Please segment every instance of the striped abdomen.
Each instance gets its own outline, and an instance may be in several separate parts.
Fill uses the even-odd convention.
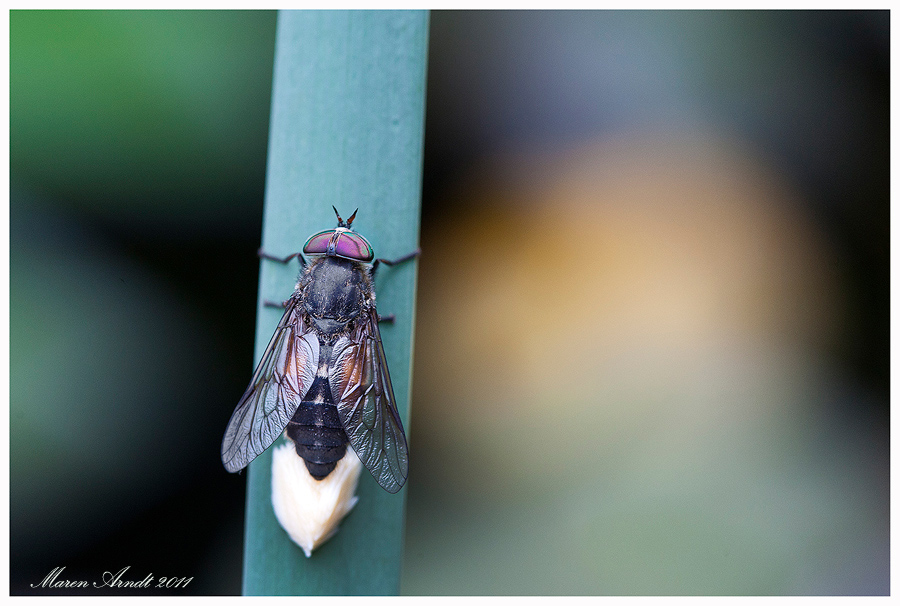
[[[325,346],[316,378],[286,427],[286,434],[294,443],[297,454],[304,459],[309,473],[317,480],[323,479],[335,468],[336,464],[345,454],[349,440],[343,428],[332,396],[327,377],[327,360],[330,355],[330,347]]]

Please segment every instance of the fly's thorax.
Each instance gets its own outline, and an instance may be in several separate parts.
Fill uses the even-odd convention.
[[[310,325],[328,342],[332,342],[336,337],[349,331],[355,321],[367,307],[373,294],[368,267],[362,263],[338,257],[329,256],[313,260],[298,285],[300,289],[305,312],[309,318]]]

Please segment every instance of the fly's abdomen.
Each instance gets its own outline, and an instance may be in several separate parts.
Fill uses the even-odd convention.
[[[332,400],[326,379],[317,377],[307,394],[296,410],[293,417],[286,427],[286,435],[293,441],[297,454],[304,460],[310,474],[317,480],[323,479],[335,468],[336,464],[345,454],[349,440],[341,424],[336,407]]]

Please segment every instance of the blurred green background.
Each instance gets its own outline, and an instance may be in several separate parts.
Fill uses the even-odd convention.
[[[403,591],[410,594],[887,594],[889,590],[889,16],[881,12],[557,12],[437,11],[431,15],[422,228]],[[252,371],[253,333],[276,13],[259,11],[11,11],[10,16],[10,592],[27,593],[56,566],[67,566],[63,577],[78,580],[130,565],[136,575],[194,576],[186,594],[239,593],[245,480],[225,473],[217,457],[222,430]]]

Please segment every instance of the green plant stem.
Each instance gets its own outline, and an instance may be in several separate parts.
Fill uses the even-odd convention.
[[[370,240],[378,258],[394,259],[418,247],[424,114],[428,13],[419,11],[282,11],[278,18],[264,220],[263,249],[281,257],[298,251],[311,233],[336,226],[333,204],[345,219],[359,207],[353,226]],[[271,505],[271,448],[249,465],[243,591],[247,595],[395,595],[399,590],[406,488],[396,495],[387,494],[364,470],[360,479],[358,504],[341,525],[339,532],[307,559],[276,522]],[[409,401],[415,303],[416,261],[393,267],[379,267],[376,283],[379,313],[396,315],[395,323],[381,327],[398,406],[409,437]],[[262,306],[262,300],[286,300],[296,280],[299,265],[261,262],[256,351],[258,361],[280,317],[280,311]]]

